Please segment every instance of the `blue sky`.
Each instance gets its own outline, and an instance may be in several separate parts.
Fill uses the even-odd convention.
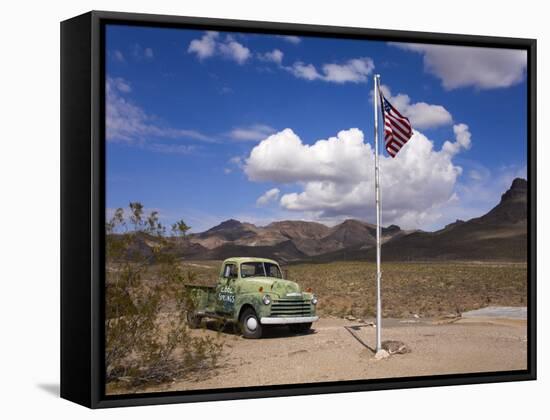
[[[521,51],[401,44],[369,41],[214,32],[178,29],[110,26],[106,29],[107,77],[107,209],[126,207],[129,201],[140,201],[148,208],[157,209],[166,224],[182,218],[196,231],[202,231],[230,217],[262,225],[281,219],[315,220],[331,225],[352,217],[373,222],[373,134],[372,75],[379,72],[386,98],[410,118],[416,133],[394,160],[385,154],[381,161],[383,224],[395,223],[405,228],[437,229],[454,220],[475,217],[492,208],[515,176],[526,176],[526,54]]]

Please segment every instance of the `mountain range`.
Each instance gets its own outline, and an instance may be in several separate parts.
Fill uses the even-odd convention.
[[[223,259],[233,256],[251,256],[272,258],[284,263],[304,261],[315,262],[325,262],[343,260],[375,260],[376,226],[363,221],[349,219],[331,227],[315,222],[286,220],[274,222],[265,227],[230,219],[204,232],[191,234],[179,239],[175,245],[176,253],[181,257],[198,260]],[[435,232],[427,232],[418,230],[406,231],[395,225],[382,228],[382,255],[384,260],[414,261],[435,260],[486,260],[527,261],[527,183],[526,179],[516,178],[509,189],[503,194],[499,203],[485,215],[465,221],[458,220]],[[146,241],[141,246],[148,246]]]

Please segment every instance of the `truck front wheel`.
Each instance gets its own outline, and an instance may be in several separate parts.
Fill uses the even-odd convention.
[[[192,311],[187,311],[186,316],[187,323],[190,328],[192,329],[196,329],[200,327],[201,323],[201,317],[196,314]]]
[[[311,322],[309,323],[289,324],[289,328],[292,333],[305,333],[309,331],[311,329],[312,323]]]
[[[241,315],[240,320],[240,325],[242,333],[244,338],[256,339],[261,338],[262,334],[262,326],[254,310],[250,307],[245,309]]]

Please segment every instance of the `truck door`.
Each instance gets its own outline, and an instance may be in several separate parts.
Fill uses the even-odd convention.
[[[232,314],[234,309],[235,301],[235,283],[238,276],[237,269],[237,264],[229,262],[224,265],[223,270],[216,289],[216,312],[224,314]]]

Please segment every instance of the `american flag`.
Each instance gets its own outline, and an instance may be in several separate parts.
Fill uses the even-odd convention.
[[[380,91],[381,101],[383,105],[384,128],[385,146],[386,150],[390,156],[395,157],[404,144],[412,137],[412,127],[408,118],[399,113],[396,108],[392,106],[388,100],[383,95]]]

